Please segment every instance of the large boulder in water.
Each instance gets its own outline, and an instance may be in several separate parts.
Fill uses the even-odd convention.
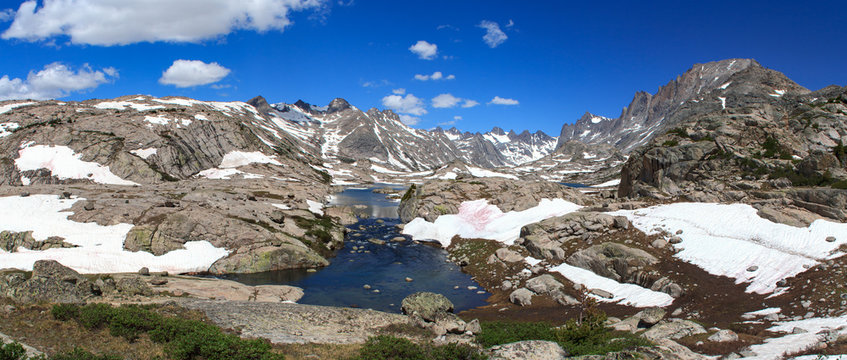
[[[429,292],[418,292],[408,296],[402,300],[401,307],[402,311],[408,315],[417,315],[428,321],[433,322],[439,319],[439,315],[445,313],[452,313],[454,309],[452,302],[443,295]]]

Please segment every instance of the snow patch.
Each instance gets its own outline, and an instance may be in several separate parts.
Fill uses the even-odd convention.
[[[473,167],[467,167],[468,171],[475,177],[500,177],[509,179],[518,180],[518,177],[513,175],[500,173],[484,169]]]
[[[764,343],[750,346],[750,350],[756,354],[755,356],[747,357],[743,359],[770,360],[775,360],[782,359],[791,354],[800,352],[811,348],[821,342],[822,338],[818,333],[826,330],[835,331],[840,335],[847,335],[847,314],[840,317],[828,318],[813,318],[801,320],[784,322],[777,322],[775,326],[767,329],[768,331],[789,333],[781,337],[767,339]],[[807,332],[796,334],[792,333],[795,328],[803,329]]]
[[[151,156],[156,154],[157,152],[157,148],[147,148],[143,149],[139,149],[130,151],[130,153],[131,153],[140,157],[145,160],[149,158]]]
[[[53,236],[63,237],[65,242],[79,246],[72,248],[57,248],[40,251],[34,251],[21,248],[16,252],[6,252],[0,249],[0,263],[5,267],[30,271],[35,261],[47,259],[55,260],[81,273],[102,273],[135,272],[144,266],[155,272],[166,271],[172,273],[195,272],[205,271],[217,260],[227,255],[228,251],[222,248],[217,248],[207,241],[195,241],[184,243],[184,249],[174,250],[158,257],[146,252],[131,252],[123,249],[123,241],[133,225],[124,223],[106,226],[91,222],[86,224],[67,219],[72,213],[67,210],[76,202],[84,199],[60,199],[55,195],[33,195],[28,197],[0,197],[0,230],[18,232],[33,231],[33,237],[37,240],[43,240]]]
[[[724,97],[718,97],[718,98],[721,102],[722,109],[726,109],[726,98]]]
[[[311,212],[320,216],[323,216],[324,214],[323,210],[324,206],[323,204],[315,201],[310,200],[306,200],[308,206],[308,210]]]
[[[137,111],[145,111],[159,109],[164,109],[164,106],[156,105],[141,104],[132,102],[124,101],[106,101],[94,105],[95,108],[101,109],[105,109],[124,110],[129,107]]]
[[[254,163],[271,164],[280,166],[284,166],[274,158],[277,156],[269,156],[257,151],[255,152],[249,152],[233,151],[226,154],[223,158],[219,167],[224,169],[240,167]]]
[[[17,123],[13,122],[7,122],[3,123],[0,123],[0,138],[2,138],[11,135],[14,130],[20,127],[21,126]]]
[[[613,298],[594,297],[603,302],[619,303],[623,305],[638,307],[663,307],[671,305],[674,299],[668,294],[661,292],[653,291],[634,284],[623,284],[611,279],[598,275],[591,271],[563,263],[563,264],[550,268],[550,271],[558,272],[574,283],[582,285],[587,289],[598,289],[606,291],[612,294]]]
[[[581,208],[579,205],[560,199],[542,199],[537,206],[523,211],[511,211],[504,214],[497,206],[488,204],[486,199],[470,201],[465,201],[460,206],[458,214],[444,215],[439,216],[434,222],[429,222],[421,218],[414,219],[404,227],[403,234],[411,235],[415,240],[436,240],[444,247],[448,247],[453,236],[458,235],[464,238],[479,238],[498,241],[511,246],[519,236],[521,227],[556,216],[561,216]]]
[[[731,80],[730,82],[728,82],[720,86],[719,88],[723,90],[727,89],[728,87],[732,82]]]
[[[671,233],[683,230],[679,237],[683,240],[676,247],[682,249],[673,256],[698,266],[713,275],[735,278],[737,283],[749,283],[746,291],[762,294],[773,293],[777,287],[776,283],[780,280],[795,276],[821,261],[838,257],[845,254],[837,250],[842,244],[847,244],[847,224],[817,220],[805,229],[771,222],[758,216],[756,209],[746,204],[679,203],[634,210],[622,210],[609,214],[626,216],[636,228],[648,234]],[[837,240],[829,243],[824,239],[833,235]],[[756,271],[746,271],[753,266],[759,267]]]
[[[16,108],[34,104],[37,104],[34,102],[25,102],[23,103],[15,103],[3,105],[0,105],[0,114],[3,114],[12,110]]]
[[[600,188],[603,187],[610,187],[619,185],[621,180],[619,179],[614,179],[600,184],[592,185],[592,187]]]
[[[127,185],[140,185],[136,183],[125,180],[113,174],[108,166],[104,166],[93,162],[86,162],[81,160],[82,154],[75,154],[73,150],[65,146],[32,145],[27,142],[19,152],[19,158],[14,161],[20,171],[28,171],[42,169],[50,170],[51,174],[62,180],[69,179],[87,179],[100,184]]]

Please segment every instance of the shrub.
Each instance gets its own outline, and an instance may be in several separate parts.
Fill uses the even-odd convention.
[[[107,323],[112,311],[112,306],[108,304],[90,304],[79,308],[79,315],[77,319],[82,326],[88,329],[98,328]]]
[[[61,304],[53,306],[51,310],[51,314],[55,320],[66,321],[73,319],[76,319],[79,315],[79,308],[77,305],[69,304]]]
[[[26,352],[22,346],[18,342],[13,342],[5,345],[1,338],[0,341],[0,360],[27,360]]]
[[[664,142],[663,142],[662,146],[665,147],[673,147],[678,145],[679,143],[678,141],[674,139],[675,140],[668,140]]]
[[[359,355],[354,359],[361,360],[387,360],[391,359],[426,360],[482,360],[488,358],[476,349],[467,345],[449,344],[441,346],[425,345],[420,345],[413,342],[408,339],[382,335],[369,338],[360,350]]]
[[[121,360],[122,358],[118,356],[114,355],[96,355],[80,348],[75,348],[72,351],[64,353],[53,355],[49,360]]]
[[[631,333],[615,331],[605,327],[606,314],[590,306],[585,309],[582,321],[570,320],[562,327],[554,327],[549,324],[541,322],[522,323],[491,322],[482,324],[482,332],[477,336],[477,340],[485,347],[525,340],[543,340],[556,342],[574,356],[603,354],[631,349],[640,346],[652,346],[650,342]]]
[[[57,319],[64,320],[76,319],[82,326],[90,329],[108,326],[111,335],[124,337],[129,341],[133,341],[146,332],[153,342],[164,344],[164,349],[168,358],[179,360],[193,360],[197,359],[210,360],[279,360],[284,359],[283,355],[270,352],[271,348],[270,344],[263,340],[246,340],[234,335],[225,333],[218,327],[198,321],[172,317],[165,317],[144,307],[135,305],[127,305],[115,308],[107,304],[92,304],[77,308],[56,305],[51,311]],[[85,360],[110,360],[114,357],[77,357],[72,353],[62,360],[80,359]],[[82,355],[82,350],[73,351]]]
[[[357,360],[379,360],[398,359],[421,360],[425,360],[422,347],[407,339],[382,335],[369,338],[360,351]]]

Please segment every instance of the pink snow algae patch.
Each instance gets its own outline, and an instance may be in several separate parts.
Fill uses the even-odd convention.
[[[526,225],[538,222],[552,217],[561,216],[579,210],[581,206],[562,199],[542,199],[537,206],[526,210],[503,213],[500,209],[484,200],[465,201],[460,205],[459,214],[441,215],[433,222],[429,222],[421,218],[417,218],[408,223],[404,228],[403,233],[412,236],[414,240],[428,241],[433,240],[441,243],[443,247],[448,247],[451,243],[451,239],[456,235],[465,238],[478,238],[499,241],[511,246],[519,236],[521,228]]]

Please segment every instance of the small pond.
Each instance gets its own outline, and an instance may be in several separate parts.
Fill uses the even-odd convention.
[[[485,305],[488,294],[456,265],[446,260],[447,252],[431,245],[415,244],[407,236],[405,241],[399,242],[391,240],[401,235],[395,226],[400,223],[397,213],[398,202],[386,198],[386,194],[372,192],[387,186],[378,186],[371,188],[349,188],[335,195],[330,205],[356,206],[355,210],[361,221],[351,226],[344,246],[331,261],[329,266],[312,273],[302,270],[289,270],[252,274],[232,274],[224,277],[250,285],[283,284],[304,288],[305,295],[298,303],[306,304],[369,308],[382,311],[399,312],[402,299],[410,294],[420,291],[428,291],[443,294],[452,301],[457,312]],[[373,244],[371,239],[385,241],[385,245]],[[403,188],[391,186],[402,194]],[[412,281],[405,281],[408,276]]]

